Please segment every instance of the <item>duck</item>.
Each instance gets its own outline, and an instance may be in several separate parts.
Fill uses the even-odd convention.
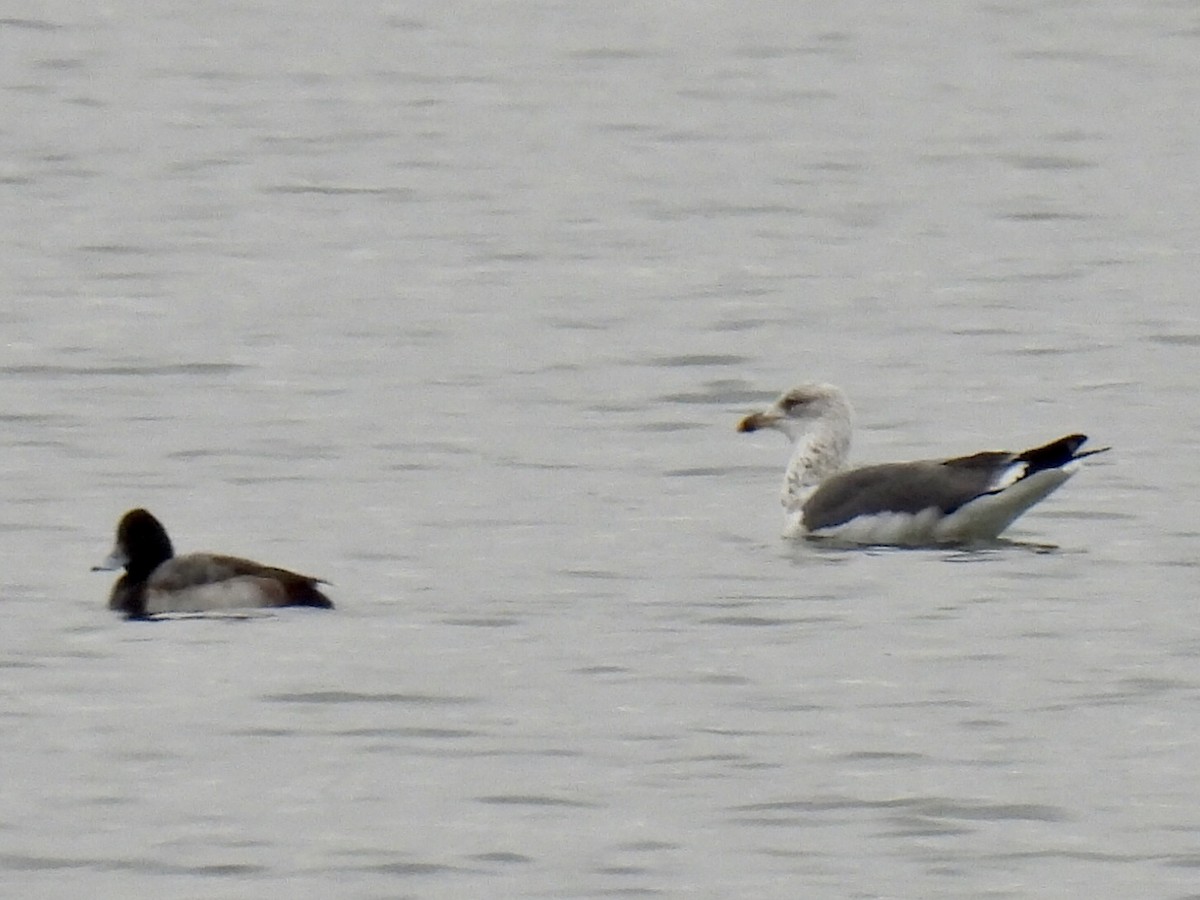
[[[147,509],[137,508],[124,513],[117,526],[115,546],[107,558],[91,571],[124,571],[111,590],[109,608],[124,614],[128,619],[144,619],[164,613],[195,613],[222,610],[300,606],[333,609],[333,602],[317,587],[323,580],[239,557],[207,553],[194,553],[176,556],[165,527]]]
[[[1022,514],[1057,490],[1079,469],[1081,460],[1112,448],[1081,449],[1088,437],[1073,433],[1025,451],[982,451],[966,456],[881,464],[847,468],[854,413],[845,392],[830,383],[806,383],[782,393],[771,406],[744,416],[736,427],[742,434],[773,428],[794,444],[780,497],[786,515],[785,537],[823,538],[854,545],[929,546],[993,541]]]

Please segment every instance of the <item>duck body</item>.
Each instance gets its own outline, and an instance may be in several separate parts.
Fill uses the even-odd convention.
[[[176,557],[165,529],[155,517],[144,509],[134,509],[125,514],[118,525],[115,549],[95,570],[126,570],[112,588],[108,606],[134,620],[166,613],[193,613],[236,609],[305,606],[330,609],[334,605],[318,587],[320,579],[234,556],[205,553],[192,553]]]

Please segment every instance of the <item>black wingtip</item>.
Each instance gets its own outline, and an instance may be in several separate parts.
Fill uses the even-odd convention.
[[[1107,451],[1112,448],[1106,447],[1080,452],[1080,448],[1089,439],[1083,434],[1071,434],[1051,442],[1045,445],[1027,450],[1020,454],[1017,459],[1027,463],[1029,468],[1027,474],[1047,469],[1059,468],[1073,461]]]

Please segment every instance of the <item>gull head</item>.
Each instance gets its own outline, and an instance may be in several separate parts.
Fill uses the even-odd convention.
[[[848,428],[851,416],[851,409],[845,394],[836,386],[825,383],[811,383],[795,387],[782,394],[770,407],[747,416],[738,423],[737,432],[747,433],[769,428],[780,431],[791,439],[820,423],[827,423]]]

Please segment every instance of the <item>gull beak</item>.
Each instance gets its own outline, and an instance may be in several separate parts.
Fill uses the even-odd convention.
[[[780,414],[772,410],[768,410],[751,414],[742,419],[737,426],[737,432],[742,433],[748,433],[767,428],[772,428],[777,426],[781,418]]]

